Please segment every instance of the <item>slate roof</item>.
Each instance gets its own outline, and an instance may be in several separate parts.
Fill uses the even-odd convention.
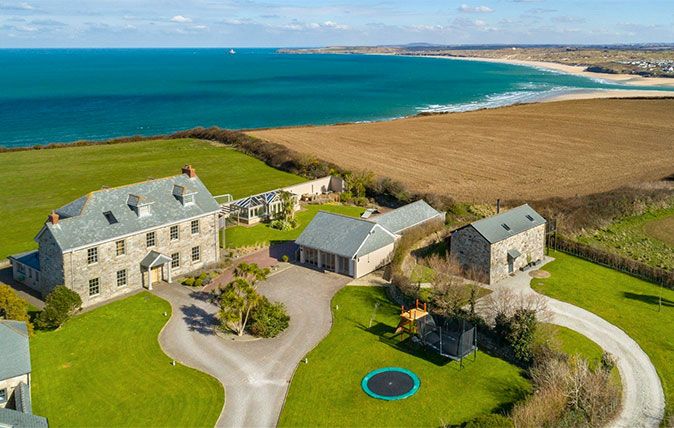
[[[0,380],[8,379],[14,377],[26,374],[31,372],[29,341],[27,328],[24,322],[8,320],[0,320]]]
[[[121,236],[219,211],[220,207],[211,194],[198,177],[190,178],[184,174],[152,180],[125,186],[95,191],[68,204],[56,211],[61,218],[56,225],[47,222],[45,226],[53,235],[61,249],[65,251],[112,239]],[[152,201],[150,216],[139,217],[129,204],[129,197],[139,197],[143,201]],[[174,185],[182,186],[196,192],[194,196],[194,204],[183,205],[173,193]],[[111,212],[117,222],[111,225],[105,216],[105,212]]]
[[[370,221],[345,216],[320,210],[295,242],[299,245],[305,246],[349,258],[366,254],[395,242],[394,237],[380,226]]]
[[[152,250],[141,260],[140,265],[145,268],[150,268],[162,264],[166,263],[171,262],[171,258],[156,251]]]
[[[46,418],[28,413],[24,413],[6,408],[0,408],[0,427],[4,427],[7,426],[13,428],[48,428],[48,423]]]
[[[15,260],[38,271],[40,270],[39,255],[38,250],[34,250],[25,252],[9,256],[8,258],[11,260]]]
[[[433,208],[422,199],[376,217],[372,218],[372,221],[379,224],[384,227],[389,231],[393,233],[398,234],[407,229],[423,222],[430,220],[435,217],[440,217],[442,214]]]
[[[546,223],[546,220],[527,204],[525,204],[497,215],[474,222],[470,225],[490,243],[492,244],[503,240]]]

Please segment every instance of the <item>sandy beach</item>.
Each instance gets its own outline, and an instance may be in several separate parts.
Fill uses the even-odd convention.
[[[647,86],[667,88],[674,88],[674,79],[670,78],[654,77],[645,77],[636,75],[597,73],[585,71],[586,67],[582,66],[574,66],[550,62],[531,61],[473,57],[453,57],[437,55],[430,57],[458,60],[489,62],[526,66],[540,68],[563,73],[572,74],[594,79],[601,79],[610,82],[627,85],[640,86]]]

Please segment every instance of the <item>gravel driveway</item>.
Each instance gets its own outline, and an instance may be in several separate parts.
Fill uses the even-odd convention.
[[[622,330],[591,312],[578,307],[546,296],[548,310],[553,314],[551,322],[571,329],[584,335],[598,344],[605,350],[616,357],[623,387],[623,406],[617,419],[609,425],[613,427],[658,427],[664,416],[665,402],[662,386],[655,368],[646,354],[635,341]],[[508,288],[526,294],[538,294],[530,286],[531,277],[526,273],[519,272],[516,276],[509,278],[493,287],[493,289]]]
[[[225,388],[226,401],[216,426],[233,427],[271,427],[276,425],[291,378],[297,364],[329,331],[332,324],[330,302],[335,293],[348,282],[351,278],[317,272],[297,266],[291,267],[272,276],[258,287],[259,291],[274,301],[281,301],[286,305],[291,318],[290,327],[276,338],[247,341],[235,341],[214,335],[213,326],[217,321],[215,306],[207,302],[207,295],[179,285],[156,286],[154,293],[172,303],[173,315],[159,337],[161,346],[168,355],[185,364],[210,374],[219,379]]]

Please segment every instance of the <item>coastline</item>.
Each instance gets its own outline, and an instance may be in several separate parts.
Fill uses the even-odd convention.
[[[551,62],[532,61],[495,58],[465,57],[461,57],[437,55],[423,56],[424,57],[469,61],[499,63],[531,67],[580,76],[593,79],[600,79],[608,82],[626,85],[637,86],[645,86],[665,88],[674,88],[674,79],[670,78],[656,77],[645,77],[637,75],[598,73],[586,71],[584,66],[575,66]],[[403,56],[418,57],[418,55],[401,55]]]

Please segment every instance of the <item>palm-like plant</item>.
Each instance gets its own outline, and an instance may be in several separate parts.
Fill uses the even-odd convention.
[[[243,278],[236,278],[225,287],[219,297],[220,310],[219,314],[223,327],[231,330],[239,336],[243,335],[250,316],[251,311],[259,304],[262,298],[257,292],[252,284]]]

